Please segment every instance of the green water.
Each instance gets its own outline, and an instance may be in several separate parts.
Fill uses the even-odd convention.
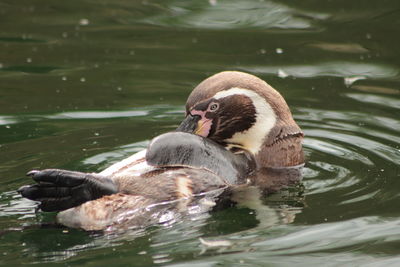
[[[363,1],[359,0],[307,1],[194,1],[143,1],[103,0],[97,1],[1,0],[0,8],[0,266],[15,266],[25,264],[79,266],[271,266],[400,266],[400,5],[398,0]],[[45,226],[54,221],[54,214],[34,213],[34,203],[19,197],[15,190],[31,181],[24,176],[29,169],[50,167],[87,171],[98,171],[145,147],[151,138],[176,127],[182,118],[186,99],[194,86],[208,76],[223,70],[240,70],[252,73],[266,80],[283,94],[291,108],[295,118],[306,134],[304,145],[307,159],[304,175],[302,196],[294,198],[283,192],[263,198],[263,219],[250,207],[238,206],[182,219],[175,223],[160,225],[116,235],[105,235]],[[207,241],[220,240],[229,242],[229,246],[206,247],[200,243],[200,237]]]

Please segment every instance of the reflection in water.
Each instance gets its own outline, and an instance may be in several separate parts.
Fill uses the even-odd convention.
[[[34,121],[36,122],[40,121],[51,120],[67,120],[69,119],[74,120],[97,119],[127,118],[142,117],[146,116],[147,117],[152,116],[156,119],[160,119],[166,116],[170,117],[174,115],[181,117],[184,112],[182,107],[172,106],[167,105],[161,106],[149,106],[142,108],[137,108],[129,110],[125,110],[97,111],[75,111],[65,112],[48,115],[36,115],[32,114],[28,115],[4,116],[0,116],[0,125],[8,125],[18,123],[22,123]]]
[[[358,101],[363,102],[369,104],[375,104],[388,106],[395,109],[400,110],[400,99],[391,98],[383,96],[379,96],[370,94],[364,94],[348,93],[350,94],[345,94],[349,97]]]
[[[271,66],[242,66],[241,69],[248,72],[263,74],[272,74],[279,75],[278,70],[284,71],[289,76],[300,78],[307,78],[324,76],[343,77],[361,77],[375,79],[388,79],[397,77],[399,73],[398,69],[389,65],[384,65],[353,62],[325,62],[323,63],[315,63],[311,65],[293,65]]]
[[[328,43],[320,42],[318,43],[312,43],[308,45],[308,46],[317,48],[329,51],[332,51],[342,53],[367,53],[369,50],[359,44],[351,43]]]
[[[160,3],[162,14],[150,17],[140,20],[141,22],[165,26],[171,26],[187,28],[212,29],[234,29],[247,28],[280,29],[303,30],[315,30],[317,21],[327,19],[327,14],[305,11],[297,9],[295,10],[281,3],[270,1],[226,1],[222,0],[213,5],[207,5],[206,1],[201,1],[196,3],[190,2],[174,1],[166,5],[164,1]]]

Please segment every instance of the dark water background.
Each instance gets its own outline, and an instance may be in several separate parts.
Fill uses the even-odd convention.
[[[74,0],[68,1],[0,0],[0,266],[15,266],[25,264],[79,266],[254,266],[355,266],[400,266],[400,2],[396,0],[364,1],[360,0],[248,1],[192,0],[180,1]],[[295,118],[306,134],[304,147],[308,160],[304,172],[304,192],[294,199],[283,192],[264,198],[261,217],[252,207],[238,206],[209,214],[200,214],[177,222],[117,235],[98,235],[76,230],[39,226],[54,219],[54,214],[34,214],[34,204],[19,197],[15,190],[20,186],[30,182],[24,175],[29,169],[54,167],[85,171],[98,171],[144,147],[152,137],[175,128],[182,118],[186,98],[194,86],[208,76],[223,70],[242,70],[258,75],[280,91],[289,103]],[[201,244],[200,237],[207,241],[222,240],[224,246],[208,247]]]

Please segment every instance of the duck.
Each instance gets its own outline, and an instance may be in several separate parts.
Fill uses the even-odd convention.
[[[33,170],[27,173],[37,184],[23,186],[17,190],[23,197],[39,202],[38,208],[46,212],[57,211],[56,223],[69,227],[82,229],[87,231],[113,229],[125,225],[141,227],[154,223],[161,215],[172,210],[181,212],[187,210],[194,203],[199,203],[207,196],[216,201],[233,188],[253,184],[261,187],[278,189],[283,185],[301,179],[301,172],[293,171],[304,165],[304,154],[302,148],[303,133],[295,121],[286,102],[280,93],[261,79],[251,74],[238,71],[224,71],[207,78],[195,87],[188,98],[185,107],[185,117],[176,130],[156,137],[152,140],[146,149],[112,165],[99,173],[92,173],[55,169]],[[205,202],[205,206],[213,207],[216,202]],[[291,175],[279,176],[280,170]]]

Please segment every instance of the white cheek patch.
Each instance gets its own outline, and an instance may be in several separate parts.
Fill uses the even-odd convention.
[[[231,138],[225,141],[239,144],[243,146],[243,148],[255,154],[259,152],[262,147],[264,140],[271,130],[275,125],[277,119],[274,111],[265,98],[253,91],[248,89],[238,88],[234,87],[227,90],[221,91],[217,93],[213,98],[218,99],[234,95],[242,95],[246,96],[251,99],[256,111],[256,121],[253,126],[249,129],[245,131],[236,133]]]

